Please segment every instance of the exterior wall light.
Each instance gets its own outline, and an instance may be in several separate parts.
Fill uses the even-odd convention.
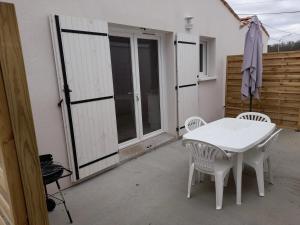
[[[195,17],[191,16],[187,16],[183,19],[185,19],[185,29],[188,31],[190,31],[193,27],[192,19]]]

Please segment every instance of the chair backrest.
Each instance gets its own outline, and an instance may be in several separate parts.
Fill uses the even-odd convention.
[[[270,149],[271,144],[275,142],[277,139],[279,135],[279,134],[282,130],[283,129],[278,129],[278,130],[274,132],[271,136],[262,143],[257,146],[257,149],[260,150],[266,154],[268,154],[269,153],[271,148]]]
[[[214,163],[216,159],[221,159],[228,158],[224,150],[221,149],[216,146],[212,145],[208,143],[198,141],[189,139],[185,139],[184,141],[183,139],[183,145],[190,151],[192,158],[192,163],[194,163],[195,169],[205,173],[212,174],[213,174],[214,170]]]
[[[207,124],[202,118],[198,117],[192,117],[188,118],[185,122],[185,129],[189,132],[199,127]]]
[[[270,117],[264,114],[256,112],[245,112],[240,114],[235,118],[242,119],[251,120],[265,122],[269,122],[270,124],[271,120]]]

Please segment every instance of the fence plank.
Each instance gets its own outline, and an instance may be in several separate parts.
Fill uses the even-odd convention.
[[[263,55],[263,64],[264,68],[263,77],[263,86],[261,90],[261,98],[259,101],[255,99],[253,102],[253,111],[256,111],[264,113],[270,116],[272,120],[280,127],[284,127],[296,129],[300,129],[300,51],[293,52],[267,53]],[[249,110],[249,101],[242,101],[240,92],[241,88],[241,69],[243,57],[242,55],[227,56],[226,98],[225,116],[235,117],[240,113]]]
[[[4,206],[0,212],[2,220],[6,219],[10,219],[8,210],[10,210],[14,225],[48,225],[48,215],[45,200],[43,184],[41,173],[31,108],[27,84],[24,64],[18,27],[14,5],[7,3],[0,3],[0,104],[0,151],[3,162],[0,168],[4,169],[5,177],[8,188],[7,192],[10,198],[10,202],[5,206],[5,196],[0,201],[0,205]]]

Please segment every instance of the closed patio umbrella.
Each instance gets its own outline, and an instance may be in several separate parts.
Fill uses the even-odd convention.
[[[262,75],[263,67],[262,63],[263,43],[262,38],[261,23],[258,19],[257,16],[253,16],[250,20],[250,25],[246,35],[244,52],[242,70],[243,75],[242,80],[242,85],[241,89],[242,99],[246,99],[250,98],[249,111],[252,111],[252,95],[259,100],[259,90],[262,85]]]

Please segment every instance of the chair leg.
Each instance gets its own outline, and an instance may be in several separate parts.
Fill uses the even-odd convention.
[[[201,172],[197,171],[195,171],[196,173],[197,180],[197,184],[202,182],[203,180],[202,181],[203,174]]]
[[[234,167],[233,165],[232,172],[235,184],[236,186],[237,180],[237,163],[236,165],[237,160],[237,156],[235,153],[231,159],[232,162],[233,160]],[[227,172],[230,173],[230,172],[231,171]]]
[[[224,177],[220,175],[215,175],[215,181],[216,197],[216,209],[218,210],[222,209],[223,195],[224,181]]]
[[[233,170],[233,174],[235,185],[237,181],[236,177],[237,179],[236,168],[234,166]]]
[[[264,164],[263,169],[264,167],[264,172],[267,172],[268,171],[268,167],[267,162],[262,163]]]
[[[200,173],[200,182],[203,182],[205,178],[205,174],[203,173],[198,172]]]
[[[271,164],[271,160],[269,157],[267,160],[268,168],[269,182],[271,184],[275,183],[272,181],[274,181],[273,178],[272,168]]]
[[[69,211],[66,205],[66,203],[62,192],[58,181],[56,181],[56,184],[58,189],[63,203],[67,214],[69,219],[70,223],[73,223],[73,221]]]
[[[224,183],[224,187],[227,187],[230,173],[230,170],[225,177]]]
[[[193,180],[192,186],[193,185],[195,185],[201,182],[201,173],[198,171],[194,171]]]
[[[194,164],[193,162],[190,166],[189,171],[188,186],[188,191],[187,198],[190,198],[190,195],[192,183],[194,170]]]
[[[196,185],[197,182],[196,177],[197,176],[193,176],[192,179],[192,185],[191,183],[192,186]],[[191,165],[190,164],[190,166],[191,166]]]
[[[195,173],[194,177],[196,177],[196,184],[200,183],[204,181],[204,174],[198,171],[195,171]]]
[[[193,181],[192,185],[199,184],[197,183],[201,183],[203,182],[205,178],[205,174],[202,173],[198,171],[194,171]]]
[[[261,164],[260,164],[255,168],[257,180],[259,195],[259,196],[263,197],[264,195],[264,167],[262,162]]]

